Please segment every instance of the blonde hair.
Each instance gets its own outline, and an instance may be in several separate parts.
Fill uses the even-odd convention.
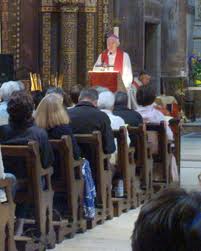
[[[63,106],[63,101],[62,97],[59,94],[53,93],[46,95],[41,101],[38,106],[34,115],[36,124],[38,126],[45,129],[49,129],[59,125],[65,124],[69,124],[69,117],[67,113],[67,112]]]

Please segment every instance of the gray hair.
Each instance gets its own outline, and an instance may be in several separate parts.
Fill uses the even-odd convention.
[[[8,101],[13,92],[17,91],[24,90],[24,84],[20,81],[7,81],[9,82],[4,82],[1,87],[0,90],[0,95],[2,100],[7,101]]]
[[[98,105],[99,109],[103,109],[112,110],[114,106],[115,98],[114,94],[110,91],[105,91],[99,94]]]
[[[79,101],[81,101],[85,99],[88,99],[93,102],[93,101],[97,101],[98,99],[98,94],[97,90],[96,90],[93,88],[84,88],[81,92],[79,97]]]
[[[100,86],[96,86],[95,88],[99,94],[102,92],[109,91],[109,89],[105,87]]]

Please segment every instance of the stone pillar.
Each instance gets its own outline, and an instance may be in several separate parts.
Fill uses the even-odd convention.
[[[1,28],[1,38],[2,36],[1,52],[7,54],[5,53],[9,53],[9,42],[8,27],[9,15],[8,0],[4,1],[2,1],[1,4],[1,19],[2,23]]]
[[[193,49],[196,54],[200,54],[201,56],[201,0],[195,0],[195,21],[193,33]]]
[[[47,84],[50,79],[51,69],[51,13],[48,8],[42,8],[42,74],[43,82]]]
[[[60,71],[63,72],[64,78],[64,88],[65,90],[69,90],[71,86],[77,84],[77,34],[78,12],[78,8],[76,5],[66,4],[68,5],[63,5],[61,8],[61,49],[60,56],[61,54],[60,67]]]
[[[79,24],[78,45],[78,64],[79,80],[79,84],[86,84],[88,79],[88,71],[92,70],[97,56],[95,48],[96,48],[96,17],[96,3],[92,6],[85,6],[81,8],[80,7],[79,16],[79,21],[78,19]]]
[[[54,3],[53,1],[49,1],[48,4],[44,1],[44,6],[42,6],[42,39],[41,37],[42,48],[41,52],[42,56],[42,62],[41,60],[42,70],[43,81],[46,85],[52,78],[53,77],[54,78],[58,72],[58,61],[59,55],[58,50],[59,46],[58,41],[58,36],[59,32],[58,29],[59,15],[60,10],[59,6]]]
[[[107,0],[98,0],[97,3],[97,26],[98,24],[97,31],[97,36],[98,40],[97,42],[98,54],[100,54],[106,47],[106,37],[107,33],[111,31],[113,27],[112,28],[113,14],[113,1]]]

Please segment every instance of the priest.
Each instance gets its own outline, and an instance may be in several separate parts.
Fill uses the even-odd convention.
[[[100,67],[107,67],[112,68],[113,71],[117,71],[121,74],[123,82],[127,90],[128,89],[129,89],[133,80],[133,77],[131,64],[129,56],[126,52],[122,51],[119,47],[120,44],[119,37],[112,33],[111,32],[108,36],[107,41],[107,49],[100,54],[97,61],[96,62],[93,69],[95,71],[100,70]]]

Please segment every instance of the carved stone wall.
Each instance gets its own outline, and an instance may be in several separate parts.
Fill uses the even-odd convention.
[[[79,71],[78,82],[80,84],[87,85],[88,81],[88,71],[92,70],[95,61],[97,56],[96,49],[96,41],[97,43],[96,34],[96,5],[93,6],[89,5],[90,6],[85,5],[80,8],[78,22],[79,31],[78,34],[78,73]]]
[[[62,6],[61,11],[61,50],[60,71],[62,71],[64,75],[64,88],[67,90],[73,85],[77,84],[77,35],[78,11],[78,7],[76,6]]]
[[[40,66],[40,71],[42,74],[43,82],[47,84],[48,83],[50,83],[51,77],[56,75],[59,71],[59,45],[60,47],[59,41],[60,31],[59,33],[60,22],[60,18],[59,14],[60,10],[57,5],[52,1],[48,0],[48,1],[43,0],[42,2],[41,11],[41,50],[40,55],[41,53]]]

